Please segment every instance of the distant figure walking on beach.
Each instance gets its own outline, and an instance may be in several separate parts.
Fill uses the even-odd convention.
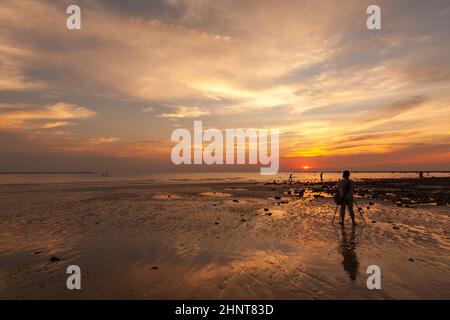
[[[341,219],[339,223],[343,225],[344,224],[345,210],[347,206],[349,211],[353,226],[356,226],[355,217],[353,207],[354,198],[353,197],[354,188],[354,184],[352,180],[350,180],[350,171],[346,170],[343,173],[343,180],[340,180],[338,184],[339,192],[342,197],[344,197],[341,204],[340,215]]]
[[[419,171],[419,178],[422,179],[423,179],[424,175],[423,177],[423,171]]]
[[[324,172],[320,173],[320,179],[322,183],[323,181],[323,173]]]
[[[288,182],[290,186],[293,182],[293,173],[290,173],[288,181]]]

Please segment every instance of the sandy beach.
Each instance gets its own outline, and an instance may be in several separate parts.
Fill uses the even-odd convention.
[[[152,181],[81,183],[24,184],[0,186],[0,299],[7,299],[123,299],[420,299],[450,299],[450,178],[430,178],[421,180],[417,179],[367,180],[358,182],[357,201],[368,224],[357,215],[358,227],[352,228],[348,216],[345,227],[332,223],[335,206],[331,196],[334,182],[295,184],[242,181],[222,183],[159,183]],[[80,266],[82,273],[82,290],[69,291],[66,287],[66,268],[73,264]],[[381,268],[382,290],[367,290],[368,265],[377,265]]]

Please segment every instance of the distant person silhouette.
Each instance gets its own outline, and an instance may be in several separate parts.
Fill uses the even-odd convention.
[[[291,185],[293,181],[293,173],[290,173],[288,181],[289,185]]]
[[[320,179],[322,183],[323,181],[323,173],[324,172],[320,173]]]
[[[353,226],[356,226],[355,218],[354,214],[353,205],[354,200],[353,195],[354,189],[354,185],[353,181],[349,179],[350,177],[350,172],[346,169],[343,173],[343,180],[340,180],[338,184],[339,192],[342,197],[345,195],[345,198],[342,200],[340,212],[340,218],[341,218],[339,223],[343,225],[344,223],[345,212],[345,208],[348,207]],[[347,189],[347,194],[346,192]]]
[[[419,171],[419,178],[422,179],[424,178],[424,176],[423,173],[424,175],[423,171]]]

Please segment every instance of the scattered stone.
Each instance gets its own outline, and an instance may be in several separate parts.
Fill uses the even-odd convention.
[[[281,200],[281,197],[279,196],[275,196],[274,199],[277,200]]]
[[[226,288],[227,282],[226,280],[222,281],[218,286],[218,288],[222,290]]]
[[[59,262],[60,260],[58,257],[54,256],[52,256],[49,260],[50,262],[55,263]]]
[[[160,269],[156,266],[154,266],[150,269],[153,270],[157,270]]]
[[[270,210],[268,208],[264,208],[264,212],[265,210],[266,212]]]
[[[40,250],[38,250],[34,252],[35,255],[39,254],[43,251]]]
[[[242,223],[248,221],[245,219],[241,219],[240,222]]]
[[[272,213],[269,212],[265,215],[269,216],[272,216]]]
[[[373,223],[376,223],[376,221],[374,220],[370,221]]]
[[[369,202],[370,207],[371,206],[376,204],[373,202]]]
[[[370,210],[370,206],[367,206],[367,210]]]
[[[239,203],[239,200],[233,199],[233,202],[238,203]]]
[[[393,226],[393,229],[397,230],[401,229],[399,227],[395,226]]]
[[[219,223],[220,222],[215,222],[215,225],[218,225]]]
[[[414,262],[414,259],[412,258],[407,259],[411,262]]]

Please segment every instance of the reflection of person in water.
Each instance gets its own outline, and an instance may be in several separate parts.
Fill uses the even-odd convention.
[[[342,238],[341,251],[343,258],[342,264],[344,269],[349,275],[352,280],[356,280],[356,276],[358,272],[359,268],[359,263],[356,252],[356,246],[357,248],[355,233],[355,228],[353,227],[350,235],[347,235],[346,231],[344,226],[341,226]]]

